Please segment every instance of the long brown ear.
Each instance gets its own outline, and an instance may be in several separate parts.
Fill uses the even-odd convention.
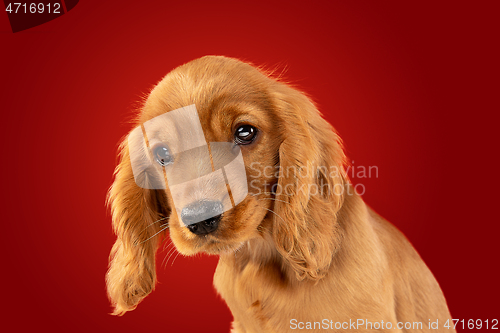
[[[274,104],[278,109],[284,128],[284,140],[279,149],[280,173],[276,194],[274,223],[273,224],[273,238],[278,250],[294,270],[299,281],[305,278],[316,280],[324,276],[339,245],[341,237],[336,216],[342,204],[347,178],[344,171],[345,157],[340,139],[330,124],[324,119],[311,101],[303,94],[285,85],[279,84],[274,91]]]
[[[114,307],[113,315],[122,315],[127,311],[133,310],[143,298],[153,291],[156,281],[155,254],[161,241],[162,233],[166,228],[168,222],[166,218],[170,212],[168,208],[164,191],[143,189],[136,184],[131,165],[126,138],[120,147],[120,162],[115,171],[115,180],[108,194],[108,203],[111,207],[113,226],[117,239],[110,253],[110,263],[106,278],[108,295]]]

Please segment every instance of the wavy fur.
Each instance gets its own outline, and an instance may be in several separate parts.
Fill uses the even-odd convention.
[[[152,91],[142,109],[137,125],[171,110],[195,103],[207,142],[231,141],[235,125],[243,122],[252,124],[260,130],[255,142],[242,148],[249,184],[250,193],[243,202],[223,215],[216,232],[200,237],[190,232],[170,209],[172,200],[168,191],[141,189],[134,183],[126,139],[121,146],[121,156],[109,198],[117,240],[112,250],[107,278],[108,294],[114,306],[114,314],[120,315],[135,308],[139,302],[153,290],[155,285],[155,253],[165,233],[159,219],[169,217],[169,234],[177,250],[185,256],[203,252],[220,256],[214,279],[214,286],[228,304],[234,317],[233,332],[288,332],[293,318],[298,322],[366,320],[373,322],[390,322],[395,328],[398,322],[423,322],[421,329],[389,329],[388,332],[436,332],[426,327],[429,319],[444,322],[450,318],[445,299],[434,277],[408,241],[396,228],[372,211],[355,192],[344,172],[346,161],[340,138],[306,94],[246,63],[226,57],[203,57],[179,67],[167,75]],[[371,329],[357,329],[365,333]]]

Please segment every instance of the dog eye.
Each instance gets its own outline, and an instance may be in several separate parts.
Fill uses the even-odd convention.
[[[170,164],[173,162],[173,158],[167,146],[161,143],[155,145],[152,150],[153,155],[157,163],[161,165],[161,166],[165,166]]]
[[[242,125],[238,127],[237,128],[234,135],[235,139],[235,143],[243,145],[251,143],[254,140],[257,133],[257,129],[254,127],[250,125]]]

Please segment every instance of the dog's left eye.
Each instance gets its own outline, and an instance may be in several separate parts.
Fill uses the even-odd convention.
[[[250,125],[245,124],[238,127],[237,128],[234,135],[235,139],[235,143],[243,145],[251,143],[254,140],[257,133],[257,129],[254,127]]]
[[[167,146],[161,143],[156,145],[152,148],[152,152],[156,162],[162,166],[165,166],[172,163],[173,161],[173,157],[170,152],[170,151]]]

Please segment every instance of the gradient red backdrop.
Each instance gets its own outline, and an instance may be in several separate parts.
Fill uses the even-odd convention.
[[[355,166],[378,166],[378,178],[353,180],[365,186],[364,200],[405,233],[435,275],[446,296],[452,316],[459,319],[500,319],[498,277],[498,174],[498,116],[498,9],[491,3],[348,1],[344,2],[256,1],[247,3],[231,1],[80,1],[72,11],[43,25],[13,35],[5,13],[0,13],[2,142],[2,274],[3,297],[1,331],[112,332],[228,332],[232,317],[228,309],[212,288],[212,277],[217,261],[215,257],[178,258],[166,267],[158,267],[159,286],[136,310],[121,317],[111,317],[104,282],[108,254],[115,239],[104,201],[116,162],[117,144],[130,128],[127,122],[142,96],[172,68],[198,57],[211,54],[232,56],[285,71],[284,76],[310,94],[344,140],[348,156]],[[167,252],[158,254],[159,264]]]

